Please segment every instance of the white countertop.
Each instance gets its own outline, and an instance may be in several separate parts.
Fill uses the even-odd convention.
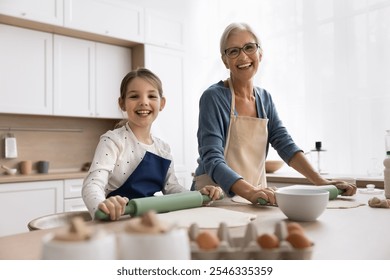
[[[383,189],[384,184],[383,182],[384,180],[383,176],[379,177],[370,177],[365,175],[357,174],[322,174],[323,177],[328,179],[351,180],[356,182],[357,187],[361,188],[365,188],[367,184],[374,184],[378,188]],[[279,183],[296,184],[312,184],[304,176],[297,172],[293,171],[289,172],[281,171],[277,171],[274,173],[266,173],[267,182]]]

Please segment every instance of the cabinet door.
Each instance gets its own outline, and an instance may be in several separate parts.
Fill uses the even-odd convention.
[[[15,234],[28,231],[27,224],[32,220],[39,217],[56,213],[63,212],[63,180],[57,181],[35,182],[0,184],[0,212],[3,216],[0,226],[0,236]]]
[[[63,26],[63,0],[0,0],[0,13],[3,14],[34,21],[56,25]]]
[[[170,48],[179,49],[183,49],[184,39],[184,23],[178,20],[173,19],[173,18],[154,11],[147,10],[145,13],[145,43],[150,44],[157,45]]]
[[[131,61],[131,49],[122,47],[99,43],[97,43],[96,46],[96,116],[102,118],[114,118],[119,119],[124,118],[118,104],[118,98],[120,95],[120,85],[123,78],[131,69],[132,62]]]
[[[121,0],[86,0],[82,1],[76,0],[64,0],[64,26],[66,27],[112,37],[138,42],[143,42],[143,8],[129,3],[129,1]]]
[[[79,198],[82,196],[81,194],[83,183],[83,179],[68,179],[64,180],[64,198]]]
[[[84,117],[93,116],[95,112],[94,106],[95,102],[95,42],[57,35],[54,35],[54,114],[64,116],[79,116]]]
[[[52,114],[52,55],[52,35],[47,33],[41,32],[0,24],[1,41],[0,46],[0,96],[1,100],[0,105],[0,112],[5,113],[40,114]]]
[[[64,212],[84,211],[87,211],[87,208],[82,198],[72,198],[68,199],[65,199],[64,202]]]

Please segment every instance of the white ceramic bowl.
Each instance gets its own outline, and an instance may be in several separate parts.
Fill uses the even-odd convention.
[[[325,210],[329,200],[329,192],[325,190],[307,189],[289,189],[279,188],[275,193],[276,202],[281,210],[290,220],[306,222],[315,221]]]
[[[5,171],[7,172],[6,173],[9,175],[15,175],[17,173],[17,169],[9,169]]]
[[[265,165],[266,173],[273,173],[280,169],[284,164],[284,161],[280,160],[266,160]]]

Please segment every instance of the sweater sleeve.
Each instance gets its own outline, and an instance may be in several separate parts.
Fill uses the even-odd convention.
[[[107,186],[109,178],[113,171],[117,157],[118,157],[119,150],[115,142],[109,137],[103,135],[100,140],[95,151],[94,157],[88,174],[84,180],[82,190],[82,197],[87,208],[93,219],[99,204],[106,199],[105,191],[105,187]]]

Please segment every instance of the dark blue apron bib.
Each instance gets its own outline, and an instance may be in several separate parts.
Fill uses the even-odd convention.
[[[144,157],[134,171],[128,178],[122,186],[108,194],[106,198],[117,195],[131,199],[145,197],[153,196],[157,192],[161,191],[164,186],[166,177],[169,167],[171,163],[171,160],[166,159],[147,151],[144,156]]]

